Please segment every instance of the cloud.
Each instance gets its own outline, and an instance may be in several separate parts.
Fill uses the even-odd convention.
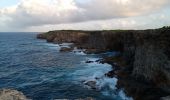
[[[159,9],[163,6],[167,4],[168,2],[168,0],[156,0],[158,1],[152,0],[119,0],[89,0],[89,2],[80,4],[78,4],[81,8],[85,9],[84,13],[84,17],[85,15],[87,19],[106,19],[118,17],[118,18],[122,17],[126,17],[133,16],[141,15],[152,12]]]
[[[80,24],[88,27],[89,26],[94,27],[90,29],[94,29],[96,27],[105,28],[118,25],[119,26],[123,27],[123,28],[129,24],[132,25],[136,23],[136,21],[132,20],[121,20],[127,18],[139,16],[146,16],[149,14],[156,12],[170,4],[169,0],[115,0],[21,0],[19,3],[14,6],[12,6],[0,9],[0,26],[5,28],[8,29],[21,29],[19,30],[28,29],[32,29],[33,27],[56,26],[57,28],[61,28],[65,26],[67,26],[67,28],[74,26],[75,29],[77,24],[78,26],[79,24],[84,22],[86,24]],[[113,21],[120,24],[109,24],[108,25],[109,21]],[[101,21],[103,20],[110,20],[108,21]],[[74,25],[71,25],[75,23],[79,23]],[[92,25],[89,24],[92,23]],[[88,22],[91,21],[93,22]]]
[[[36,0],[22,0],[19,4],[13,7],[11,7],[5,8],[0,10],[0,14],[1,19],[3,19],[10,18],[5,22],[12,26],[19,27],[23,26],[24,27],[30,26],[34,26],[46,24],[56,24],[70,22],[74,21],[74,18],[79,15],[75,15],[78,14],[80,9],[78,9],[73,1],[73,0]]]
[[[42,32],[52,30],[83,30],[105,30],[122,29],[146,29],[159,28],[165,25],[166,26],[170,25],[170,18],[169,20],[170,14],[166,14],[170,11],[170,9],[168,10],[162,11],[162,13],[156,13],[143,16],[139,16],[123,18],[116,18],[105,20],[89,21],[85,22],[73,23],[65,24],[61,24],[51,25],[51,24],[39,26],[33,26],[23,30],[24,31],[32,31],[36,32],[38,31]]]

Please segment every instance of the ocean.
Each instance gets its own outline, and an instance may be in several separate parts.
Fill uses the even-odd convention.
[[[132,99],[126,96],[122,89],[120,90],[116,88],[117,78],[107,78],[104,74],[112,70],[112,66],[108,64],[101,64],[95,61],[101,58],[101,55],[92,54],[88,55],[81,52],[59,52],[61,47],[57,44],[48,43],[44,40],[36,39],[36,33],[23,33],[21,32],[9,33],[0,33],[0,88],[10,88],[18,90],[24,93],[29,99],[36,100],[45,100],[66,99],[73,100],[75,99],[91,97],[97,100],[130,100]],[[90,89],[92,88],[88,86],[84,83],[90,82],[88,81],[96,82],[95,89]],[[93,63],[86,63],[87,60],[93,61]],[[63,44],[66,46],[68,44]]]

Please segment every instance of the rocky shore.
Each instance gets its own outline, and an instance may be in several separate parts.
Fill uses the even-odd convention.
[[[0,100],[30,100],[32,99],[28,99],[23,93],[13,89],[0,89]]]
[[[105,74],[110,77],[116,76],[118,79],[118,83],[117,87],[125,89],[126,94],[134,98],[134,100],[170,100],[166,98],[168,98],[170,94],[170,37],[170,28],[168,27],[158,29],[142,30],[121,30],[99,31],[76,31],[70,30],[52,31],[45,33],[36,35],[38,39],[45,39],[49,42],[60,44],[61,43],[74,43],[70,48],[61,48],[62,52],[65,51],[71,51],[76,47],[79,49],[85,49],[85,53],[101,53],[111,51],[117,51],[121,53],[116,56],[106,57],[100,62],[106,62],[114,66],[114,70]]]

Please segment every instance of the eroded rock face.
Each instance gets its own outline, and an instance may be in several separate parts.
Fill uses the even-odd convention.
[[[143,80],[156,82],[165,80],[166,79],[167,83],[170,79],[169,71],[170,67],[169,59],[170,57],[170,29],[159,29],[155,30],[148,30],[130,31],[132,30],[124,31],[51,31],[47,33],[38,35],[37,37],[39,38],[43,38],[47,39],[47,41],[58,43],[66,42],[70,42],[74,43],[77,48],[82,49],[86,49],[85,53],[99,53],[114,50],[122,52],[122,56],[126,62],[127,65],[132,75],[133,76],[137,79],[143,79]],[[60,51],[68,51],[68,48],[64,48]],[[160,78],[155,80],[155,76],[156,77],[158,78],[158,75]],[[161,73],[162,76],[160,76],[159,76]]]
[[[50,31],[50,32],[42,34],[37,35],[37,38],[41,39],[45,39],[49,42],[58,43],[74,43],[77,48],[80,49],[86,49],[86,53],[99,53],[107,51],[109,51],[113,50],[113,47],[118,50],[119,49],[120,49],[121,44],[116,42],[120,42],[117,38],[118,36],[115,37],[116,34],[115,32],[108,31],[104,32],[106,31]],[[113,35],[114,33],[115,35]]]
[[[136,79],[141,79],[148,81],[154,81],[155,83],[160,80],[154,78],[158,76],[165,79],[162,80],[168,79],[165,81],[170,81],[170,70],[169,72],[170,66],[170,52],[170,29],[158,29],[156,30],[139,30],[134,31],[130,30],[124,31],[51,31],[47,33],[41,34],[36,37],[40,38],[44,38],[51,42],[57,43],[70,42],[74,43],[77,48],[82,49],[86,49],[85,53],[98,53],[115,50],[118,51],[122,52],[122,55],[128,67],[127,68]],[[66,48],[64,48],[60,51],[70,51]],[[162,76],[159,75],[162,74]]]
[[[128,80],[120,82],[122,87],[127,87],[127,92],[134,89],[134,91],[133,90],[134,93],[133,97],[139,98],[144,96],[149,98],[153,98],[154,97],[154,93],[158,95],[156,100],[157,100],[161,99],[158,97],[164,96],[164,94],[157,92],[160,90],[170,95],[170,28],[166,28],[164,29],[142,30],[138,30],[116,31],[59,31],[49,32],[43,35],[41,35],[38,37],[47,39],[50,38],[50,41],[57,43],[64,42],[70,42],[74,43],[77,48],[80,49],[86,49],[86,53],[99,53],[109,51],[117,51],[121,52],[121,59],[118,60],[117,64],[120,64],[117,66],[125,66],[122,68],[117,68],[116,72],[110,72],[108,76],[114,76],[111,74],[116,74],[120,78],[118,79],[123,79],[124,77],[129,78],[134,81],[128,81],[131,82],[137,83],[135,85],[139,85],[137,84],[143,82],[143,86],[152,86],[151,88],[147,87],[143,89],[142,85],[139,87],[133,88],[133,86],[134,85],[128,85],[126,84]],[[145,90],[146,91],[151,91],[153,97],[150,97],[150,94],[145,94]],[[112,58],[110,61],[110,59],[106,61],[110,63],[111,65],[112,63]],[[122,62],[123,59],[126,62]],[[139,100],[143,100],[141,99],[136,99]],[[145,99],[148,100],[150,99]]]
[[[0,100],[29,100],[31,99],[27,99],[25,95],[23,93],[16,90],[10,89],[1,89],[0,92]]]

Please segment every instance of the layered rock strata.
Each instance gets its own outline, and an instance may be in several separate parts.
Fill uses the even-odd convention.
[[[105,61],[117,67],[115,69],[107,74],[105,75],[112,76],[117,76],[119,80],[118,83],[118,87],[124,87],[127,94],[131,96],[136,100],[158,100],[162,97],[166,97],[166,96],[170,95],[170,28],[159,28],[161,29],[139,30],[125,30],[103,31],[76,31],[70,30],[52,31],[45,33],[36,35],[40,39],[45,39],[49,42],[58,43],[74,43],[74,47],[81,49],[86,49],[85,53],[99,53],[111,51],[119,51],[121,54],[115,57],[105,58]]]

